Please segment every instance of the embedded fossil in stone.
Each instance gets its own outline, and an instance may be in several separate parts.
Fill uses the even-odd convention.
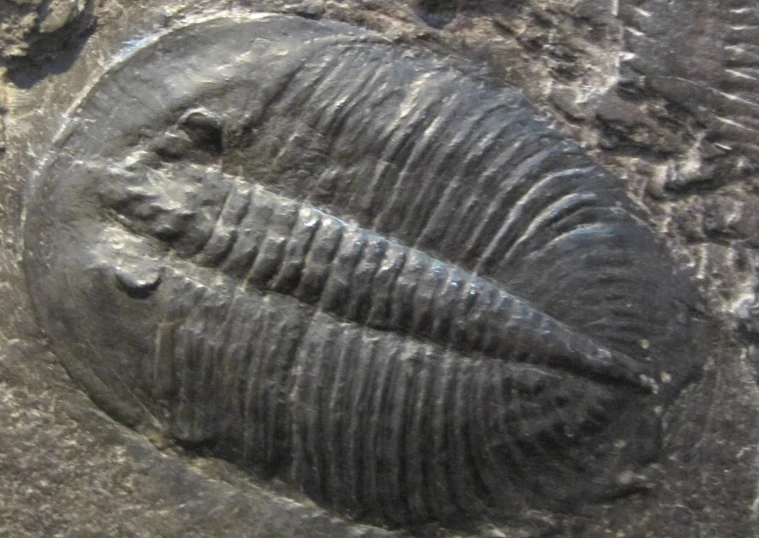
[[[224,18],[188,24],[137,46],[102,77],[73,113],[29,195],[25,228],[25,264],[29,290],[40,318],[69,372],[116,418],[137,428],[157,428],[189,448],[219,455],[265,477],[280,476],[321,503],[357,518],[397,525],[503,517],[526,506],[566,508],[623,494],[631,488],[625,477],[654,459],[659,451],[659,415],[698,370],[703,356],[695,348],[691,317],[698,298],[619,183],[537,115],[517,92],[474,70],[342,24],[270,15],[241,20]]]

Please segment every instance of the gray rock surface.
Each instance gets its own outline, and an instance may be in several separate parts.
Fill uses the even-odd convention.
[[[131,1],[113,2],[40,2],[15,0],[0,6],[0,57],[5,138],[0,163],[0,536],[157,536],[387,536],[398,534],[334,518],[305,498],[285,499],[276,484],[263,487],[223,461],[195,456],[122,427],[97,409],[60,366],[31,311],[20,268],[23,191],[70,106],[130,41],[155,32],[187,16],[221,9],[274,10],[345,21],[442,53],[450,51],[479,63],[518,88],[561,128],[581,142],[600,163],[625,180],[629,193],[648,211],[684,267],[688,267],[722,329],[702,379],[681,398],[665,443],[668,456],[648,470],[649,492],[591,508],[579,516],[533,511],[518,515],[511,524],[449,531],[431,526],[410,531],[417,536],[568,536],[739,537],[756,535],[759,337],[757,328],[757,173],[752,138],[738,127],[754,128],[751,48],[759,45],[751,25],[755,12],[749,2],[699,2],[631,1],[416,2],[408,4],[381,1],[288,3]],[[725,119],[740,125],[732,130],[719,130]],[[741,98],[736,109],[725,93]],[[750,81],[736,88],[735,77]]]

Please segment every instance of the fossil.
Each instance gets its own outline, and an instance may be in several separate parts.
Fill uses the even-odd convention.
[[[759,130],[759,109],[756,103],[759,81],[756,75],[759,64],[759,11],[755,3],[746,1],[714,2],[707,0],[692,2],[677,0],[668,3],[645,0],[620,7],[620,21],[624,27],[624,44],[627,52],[621,66],[624,91],[640,92],[643,86],[651,88],[698,119],[698,125],[705,133],[699,138],[700,158],[703,162],[697,174],[683,166],[666,186],[674,190],[688,189],[699,183],[710,182],[716,185],[735,181],[754,171],[759,160],[757,137]],[[709,19],[708,29],[701,23]],[[680,28],[679,32],[672,32],[670,28]]]
[[[531,505],[565,510],[635,490],[630,477],[661,454],[661,414],[699,370],[704,354],[695,341],[694,316],[699,297],[621,185],[569,139],[542,120],[518,92],[469,65],[404,46],[345,24],[277,15],[199,20],[135,44],[101,77],[71,113],[28,195],[24,235],[26,280],[39,318],[67,369],[111,416],[141,431],[156,430],[190,450],[224,457],[264,480],[277,476],[321,503],[351,517],[396,526],[505,517]]]

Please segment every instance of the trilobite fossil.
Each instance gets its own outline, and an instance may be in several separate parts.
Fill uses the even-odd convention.
[[[479,71],[344,24],[262,14],[248,19],[222,18],[191,23],[138,44],[106,72],[72,113],[29,193],[25,226],[25,267],[29,290],[41,321],[70,373],[114,417],[138,429],[158,428],[181,445],[231,460],[263,478],[278,476],[321,503],[353,517],[395,525],[501,518],[526,506],[566,509],[626,493],[631,476],[660,452],[660,415],[702,365],[691,318],[698,297],[618,182],[534,112],[519,93]]]

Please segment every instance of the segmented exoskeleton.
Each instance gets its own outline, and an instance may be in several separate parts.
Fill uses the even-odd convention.
[[[315,499],[357,517],[399,525],[503,516],[525,505],[568,507],[626,492],[630,473],[657,455],[660,413],[701,363],[694,351],[689,317],[695,294],[619,184],[562,135],[548,126],[514,90],[428,54],[408,50],[346,25],[273,16],[245,22],[222,19],[183,27],[142,48],[110,71],[82,104],[31,201],[26,225],[28,278],[38,311],[68,364],[96,398],[127,423],[155,422],[176,440],[296,484]],[[102,132],[102,141],[87,141],[76,121]],[[108,107],[123,96],[140,95],[123,110]]]

